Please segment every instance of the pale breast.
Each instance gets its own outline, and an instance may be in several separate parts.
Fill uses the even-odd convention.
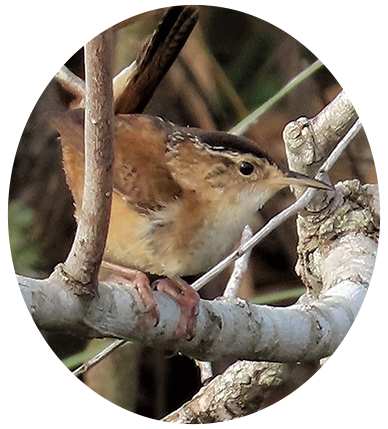
[[[198,231],[196,238],[193,239],[190,245],[190,250],[192,254],[191,262],[188,263],[187,271],[191,271],[192,274],[206,271],[211,268],[232,252],[235,247],[239,242],[243,229],[252,219],[255,210],[242,209],[239,207],[228,206],[223,209],[222,208],[212,215],[208,217],[202,226]]]
[[[129,210],[127,205],[120,197],[115,196],[112,207],[112,217],[116,220],[109,230],[106,254],[107,260],[122,265],[139,269],[153,274],[171,277],[200,274],[208,270],[229,254],[239,241],[244,227],[251,219],[256,210],[256,205],[251,199],[243,204],[216,201],[212,204],[201,204],[194,198],[177,199],[166,208],[149,215],[141,215],[133,210]]]
[[[192,207],[184,206],[181,202],[177,203],[174,209],[175,213],[172,213],[171,206],[168,214],[164,213],[166,219],[175,219],[176,221],[156,229],[154,233],[155,239],[154,244],[158,261],[164,260],[164,265],[167,270],[171,269],[175,275],[183,276],[200,274],[208,270],[229,254],[238,243],[245,225],[250,222],[257,208],[255,202],[251,200],[245,204],[232,204],[227,200],[204,204],[192,203]],[[168,276],[173,275],[170,270]],[[187,198],[185,203],[190,204]]]

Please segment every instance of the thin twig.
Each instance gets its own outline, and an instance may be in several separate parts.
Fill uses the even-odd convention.
[[[243,278],[248,269],[248,265],[251,253],[251,251],[247,251],[245,254],[235,261],[234,267],[232,273],[223,293],[223,298],[227,299],[236,298],[239,290],[241,286]],[[196,359],[195,362],[199,369],[200,370],[201,382],[204,386],[213,376],[212,362],[208,361],[201,361]],[[244,244],[252,237],[253,233],[251,227],[248,225],[246,225],[243,231],[240,243],[240,246]]]
[[[126,340],[120,339],[114,341],[100,352],[83,364],[76,369],[72,372],[75,376],[79,376],[83,374],[103,360],[103,359],[107,357],[122,345],[128,341]]]
[[[72,248],[62,267],[62,273],[71,280],[76,286],[87,287],[86,291],[97,284],[98,271],[100,266],[105,246],[108,231],[112,193],[113,137],[113,101],[111,56],[112,58],[112,35],[110,30],[102,33],[88,43],[85,48],[86,90],[85,129],[85,169],[82,208],[78,212],[78,227]]]
[[[253,248],[275,229],[289,218],[305,207],[311,200],[317,191],[316,189],[310,188],[303,193],[299,199],[280,213],[269,220],[267,224],[250,239],[227,257],[211,269],[191,285],[194,289],[198,291],[221,272],[237,259],[241,257],[245,253]],[[329,171],[346,148],[356,136],[362,127],[360,120],[357,121],[333,151],[322,165],[318,173],[314,178],[320,179],[325,173]]]
[[[80,98],[84,98],[86,93],[85,90],[85,82],[73,73],[55,58],[42,52],[26,37],[17,31],[16,34],[16,49],[28,57],[42,69],[48,73],[51,76],[55,74],[55,78],[63,87],[65,89],[75,96]]]
[[[227,284],[223,294],[223,298],[236,298],[239,290],[241,286],[243,278],[247,271],[252,248],[250,249],[239,258],[235,261],[233,271]],[[246,225],[243,231],[241,239],[240,246],[244,245],[248,240],[252,238],[253,232],[250,226]]]

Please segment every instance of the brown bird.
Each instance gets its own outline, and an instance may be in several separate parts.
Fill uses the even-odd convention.
[[[104,258],[106,267],[134,282],[146,307],[158,320],[158,314],[148,278],[142,272],[168,278],[158,282],[158,289],[167,292],[179,302],[181,307],[181,317],[177,332],[192,337],[194,333],[199,300],[198,295],[181,277],[205,272],[229,254],[240,237],[245,225],[249,223],[255,213],[279,190],[290,185],[297,185],[330,190],[331,186],[303,175],[281,169],[250,140],[221,132],[178,126],[161,118],[142,114],[115,116],[115,126],[112,212]],[[83,189],[84,110],[75,110],[54,116],[49,122],[59,131],[63,154],[63,161],[68,183],[77,208],[81,208]]]

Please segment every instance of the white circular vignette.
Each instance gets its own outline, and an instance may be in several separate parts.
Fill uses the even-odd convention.
[[[248,418],[279,404],[297,392],[314,378],[321,370],[325,366],[329,363],[332,358],[337,352],[344,342],[357,321],[358,318],[366,303],[369,291],[367,291],[364,301],[360,309],[347,334],[332,355],[326,359],[325,363],[306,381],[300,386],[292,392],[280,400],[267,407],[245,416],[222,422],[208,423],[203,425],[214,425],[237,421],[243,418]],[[90,391],[95,394],[101,399],[123,411],[125,411],[137,417],[145,419],[154,422],[159,422],[163,423],[163,421],[140,415],[132,411],[128,410],[113,403],[99,394],[89,387],[72,372],[61,360],[52,349],[44,338],[32,317],[20,289],[19,285],[17,285],[24,305],[29,316],[36,330],[50,351],[66,370],[80,383]],[[234,11],[244,13],[272,25],[292,37],[297,41],[322,63],[331,74],[346,94],[346,90],[339,80],[331,70],[329,66],[322,61],[307,45],[292,34],[278,25],[266,19],[245,11],[240,10],[234,7],[224,6],[211,6],[214,7],[220,7]],[[47,83],[43,88],[33,105],[27,117],[19,136],[17,144],[19,145],[28,121],[36,105],[43,93],[60,69],[63,66],[85,45],[83,44],[71,54],[57,71],[50,78]],[[134,16],[143,14],[154,10],[167,8],[170,6],[160,6],[141,12],[136,13],[113,24],[95,35],[90,39],[86,43],[106,30]],[[359,117],[361,117],[351,99],[350,100]],[[193,426],[193,424],[186,423],[185,425]],[[363,126],[366,136],[368,137],[364,126]]]

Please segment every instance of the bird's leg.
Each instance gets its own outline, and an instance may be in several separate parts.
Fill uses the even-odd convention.
[[[185,337],[185,339],[190,340],[194,337],[196,327],[199,305],[199,295],[190,285],[180,278],[171,279],[165,278],[157,281],[157,290],[167,294],[177,301],[180,307],[180,317],[178,325],[175,332],[176,336],[179,338]]]
[[[118,281],[127,281],[131,282],[139,294],[140,298],[143,303],[145,308],[144,312],[150,314],[156,321],[155,326],[159,321],[159,316],[160,316],[155,299],[153,295],[153,290],[150,284],[150,280],[146,274],[136,269],[126,267],[118,265],[106,261],[102,261],[101,267],[105,270],[109,272],[108,276]]]

